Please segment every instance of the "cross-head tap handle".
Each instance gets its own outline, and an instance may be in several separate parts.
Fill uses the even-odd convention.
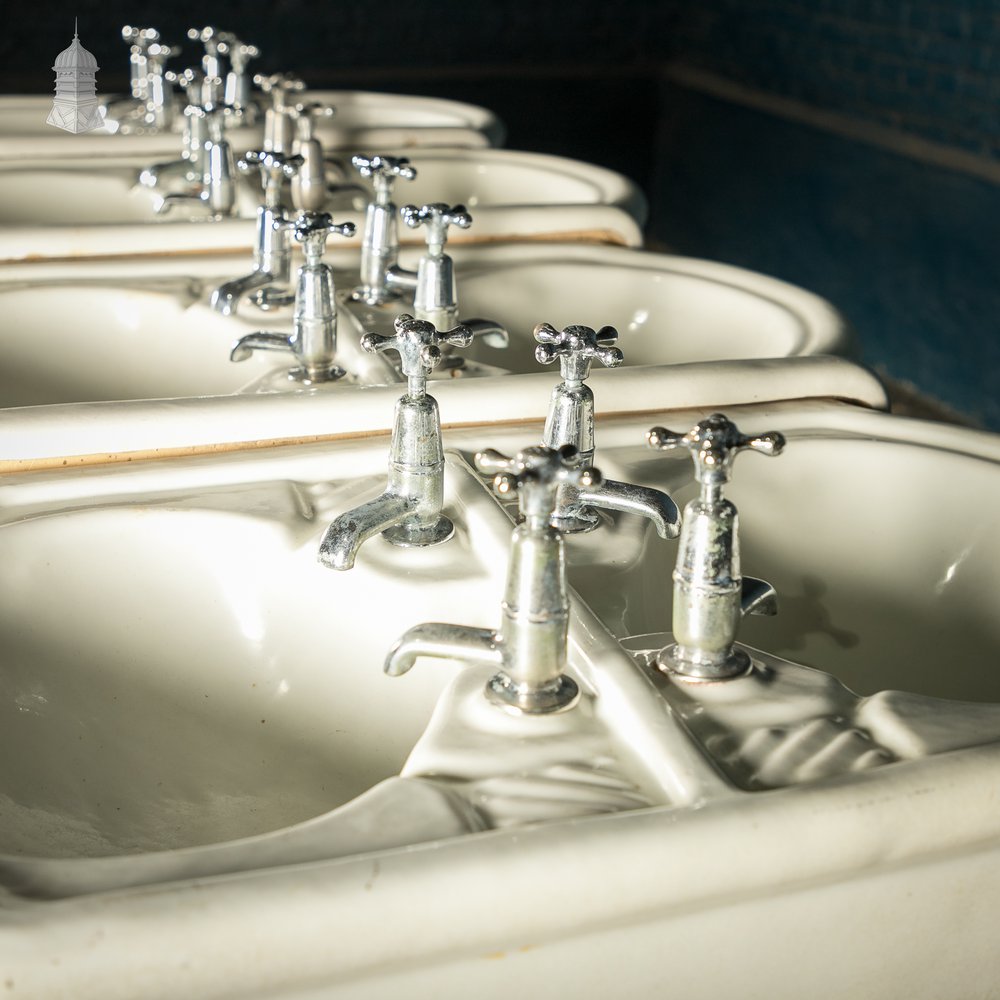
[[[150,45],[159,41],[160,35],[157,29],[151,28],[142,28],[129,25],[124,25],[121,30],[122,40],[144,51]]]
[[[395,336],[388,337],[372,333],[365,334],[361,340],[362,349],[370,353],[391,350],[397,351],[400,355],[402,372],[410,379],[410,393],[418,395],[424,390],[427,377],[442,359],[442,353],[438,345],[443,342],[458,347],[468,347],[474,338],[472,330],[461,324],[448,331],[440,331],[430,322],[419,320],[408,314],[401,314],[394,321]]]
[[[299,102],[288,109],[295,119],[297,135],[299,139],[306,141],[311,140],[317,120],[321,117],[331,117],[337,112],[333,106],[314,101],[308,102]]]
[[[393,185],[398,177],[410,181],[416,178],[417,172],[407,157],[399,157],[375,154],[371,156],[357,155],[352,156],[352,164],[362,177],[371,178],[376,195],[377,203],[384,206],[390,202]]]
[[[304,91],[306,86],[303,80],[290,73],[276,73],[272,74],[255,74],[253,81],[264,93],[270,96],[274,109],[278,111],[285,111],[285,101],[289,94]]]
[[[283,181],[294,177],[304,161],[301,155],[291,155],[265,150],[253,150],[247,152],[238,162],[237,166],[243,173],[248,173],[256,167],[260,172],[265,198],[265,207],[276,211],[280,206],[280,192]]]
[[[696,478],[703,488],[703,496],[717,495],[722,486],[730,480],[733,462],[737,454],[744,450],[754,450],[770,457],[780,454],[785,444],[785,437],[780,432],[767,432],[750,436],[742,434],[736,425],[723,414],[715,413],[698,423],[684,435],[659,426],[651,428],[646,434],[647,444],[659,450],[688,449],[694,461]]]
[[[440,255],[447,240],[448,227],[453,226],[463,229],[468,229],[473,221],[470,214],[462,204],[451,206],[444,203],[432,203],[418,207],[412,204],[404,205],[400,210],[400,215],[407,226],[415,229],[425,225],[427,230],[426,241],[431,254]]]
[[[538,344],[535,350],[535,358],[540,364],[547,365],[559,359],[562,377],[568,381],[581,381],[589,377],[592,361],[596,359],[606,367],[619,367],[624,359],[621,350],[615,346],[619,333],[614,327],[604,326],[597,330],[582,325],[571,325],[559,330],[547,323],[541,323],[534,328],[534,336]]]
[[[293,220],[276,219],[273,225],[275,230],[284,229],[291,230],[296,240],[302,244],[308,264],[318,264],[325,249],[327,239],[331,234],[349,238],[356,234],[356,225],[351,222],[336,224],[329,213],[309,211],[303,211]]]
[[[231,33],[225,32],[218,35],[223,40],[219,50],[228,55],[233,69],[236,73],[241,74],[245,72],[248,62],[252,59],[257,58],[262,54],[257,46],[244,42]]]
[[[477,467],[481,472],[493,474],[493,487],[500,497],[516,495],[522,516],[547,525],[556,507],[559,487],[564,484],[591,487],[600,485],[602,478],[600,471],[593,466],[582,464],[579,451],[572,445],[567,444],[555,449],[542,445],[529,447],[510,457],[490,448],[474,456]]]

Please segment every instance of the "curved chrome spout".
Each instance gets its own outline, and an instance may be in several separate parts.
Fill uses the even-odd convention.
[[[463,322],[473,333],[474,338],[481,339],[483,343],[492,348],[506,348],[509,344],[509,334],[506,328],[494,321],[483,319],[471,319]]]
[[[568,507],[587,506],[638,514],[650,520],[661,538],[666,539],[676,538],[680,531],[680,511],[670,496],[656,489],[605,479],[598,486],[582,487],[568,485],[564,487]]]
[[[418,501],[386,491],[375,499],[336,518],[327,528],[321,541],[318,559],[325,567],[343,571],[353,568],[358,549],[368,538],[400,523],[418,510]]]
[[[245,276],[225,282],[213,291],[211,298],[211,306],[224,315],[230,315],[235,312],[241,299],[258,289],[278,283],[278,276],[266,270],[256,270]]]
[[[384,666],[385,673],[390,676],[401,676],[410,670],[419,657],[451,659],[498,669],[502,666],[502,653],[497,643],[497,633],[493,630],[442,623],[425,623],[410,628],[395,644],[387,655]]]

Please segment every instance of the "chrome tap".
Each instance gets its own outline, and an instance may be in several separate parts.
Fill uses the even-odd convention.
[[[450,225],[466,230],[472,223],[472,217],[462,205],[449,206],[441,202],[420,206],[406,205],[399,211],[407,226],[413,228],[426,227],[427,253],[420,259],[416,273],[394,263],[386,269],[385,284],[389,290],[413,291],[414,315],[441,328],[450,328],[459,322],[459,310],[453,260],[444,250]],[[506,347],[509,341],[508,331],[496,322],[480,319],[472,319],[461,322],[491,347]],[[448,367],[462,367],[462,358],[445,358]]]
[[[277,221],[274,225],[288,227],[304,248],[306,262],[298,271],[292,335],[267,332],[257,332],[241,337],[232,348],[230,360],[236,362],[248,359],[255,350],[290,351],[299,364],[289,372],[289,377],[306,384],[334,381],[342,377],[346,372],[335,363],[337,331],[336,293],[333,270],[322,259],[327,237],[332,233],[347,237],[354,236],[356,228],[353,223],[335,224],[328,213],[302,212],[295,221]]]
[[[201,103],[201,85],[203,77],[200,71],[190,68],[178,73],[167,73],[168,78],[178,83],[185,92],[187,101],[183,116],[183,134],[181,159],[153,164],[143,169],[139,176],[139,184],[151,188],[157,188],[163,178],[178,174],[191,183],[201,181],[207,170],[207,159],[204,151],[205,143],[209,140],[208,121]]]
[[[252,78],[248,75],[247,68],[250,60],[260,57],[260,50],[254,45],[245,43],[230,33],[224,33],[224,42],[231,67],[225,78],[223,99],[226,105],[238,109],[243,112],[246,121],[251,124],[257,119],[258,109],[252,90]]]
[[[195,201],[208,205],[212,210],[212,217],[217,219],[232,213],[236,199],[233,159],[230,147],[222,133],[222,118],[231,110],[220,106],[189,106],[184,111],[192,122],[197,119],[203,124],[196,130],[200,135],[203,127],[207,134],[197,159],[192,161],[191,168],[194,173],[201,169],[200,182],[187,191],[170,193],[161,197],[156,204],[156,214],[165,214],[178,202]]]
[[[256,292],[255,303],[263,308],[281,304],[290,304],[295,297],[286,290],[290,280],[291,252],[289,230],[287,226],[277,224],[289,221],[281,205],[281,186],[284,180],[292,178],[301,164],[301,157],[261,151],[250,151],[238,163],[240,170],[246,173],[259,167],[263,186],[264,204],[257,209],[256,243],[253,256],[254,268],[250,274],[227,282],[215,289],[211,298],[211,305],[226,316],[235,312],[241,299],[252,292]]]
[[[173,119],[173,94],[170,85],[177,77],[165,71],[166,61],[179,53],[180,49],[162,44],[159,32],[153,28],[142,28],[126,25],[121,30],[122,39],[130,44],[130,96],[109,101],[106,106],[107,116],[119,123],[119,131],[124,134],[140,131],[157,131],[171,126]]]
[[[746,437],[722,414],[717,413],[700,422],[684,436],[660,427],[653,427],[647,434],[648,445],[661,451],[687,447],[694,459],[696,480],[700,483],[700,496],[686,504],[676,567],[673,573],[673,632],[676,643],[661,651],[655,660],[660,669],[702,679],[722,679],[744,674],[750,667],[749,655],[734,646],[740,619],[747,614],[775,615],[778,609],[775,589],[763,580],[741,576],[737,508],[722,496],[722,487],[729,481],[735,455],[749,448],[769,456],[780,455],[786,440],[777,431]]]
[[[291,151],[294,138],[294,123],[289,112],[289,102],[292,94],[299,93],[305,89],[305,83],[300,79],[288,73],[266,75],[256,74],[252,80],[259,86],[265,97],[270,99],[270,105],[265,111],[264,126],[263,149],[268,152],[287,154]]]
[[[509,711],[528,714],[545,714],[570,708],[580,696],[577,684],[566,675],[569,604],[563,543],[560,532],[550,524],[560,488],[571,483],[584,490],[600,485],[600,471],[581,462],[578,452],[569,445],[556,450],[544,446],[528,448],[511,459],[491,449],[475,457],[481,471],[495,473],[494,487],[500,495],[517,494],[523,519],[513,531],[506,586],[501,608],[501,627],[493,630],[437,623],[421,624],[405,632],[389,653],[383,669],[393,677],[406,673],[419,656],[459,659],[498,668],[484,691],[491,702]]]
[[[316,119],[321,116],[326,117],[332,116],[335,112],[333,107],[316,102],[296,103],[291,110],[295,128],[295,137],[292,148],[294,153],[302,156],[303,162],[297,174],[292,178],[291,187],[292,204],[300,211],[320,211],[327,202],[328,196],[322,145],[315,135]]]
[[[582,463],[591,464],[595,455],[594,394],[585,383],[595,358],[607,367],[618,367],[623,362],[623,354],[616,344],[618,332],[608,325],[597,330],[585,326],[571,325],[560,331],[547,323],[537,325],[533,334],[539,343],[535,351],[536,360],[545,366],[559,359],[562,381],[553,390],[543,435],[543,445],[554,449],[570,444],[580,453]],[[568,482],[560,488],[553,516],[553,525],[566,533],[593,530],[601,523],[591,508],[601,508],[641,514],[651,520],[661,538],[673,538],[679,534],[679,511],[671,498],[660,490],[604,479],[599,485],[582,487]]]
[[[368,332],[360,343],[367,352],[398,350],[408,383],[407,391],[396,404],[390,453],[387,488],[379,497],[336,518],[323,534],[318,560],[329,568],[348,571],[354,564],[356,552],[364,541],[379,532],[391,543],[400,546],[424,546],[448,540],[455,529],[450,519],[443,514],[444,461],[439,412],[436,400],[426,392],[426,379],[441,359],[440,343],[463,347],[471,343],[472,333],[463,325],[442,333],[431,324],[404,314],[394,320],[395,337],[386,337]]]
[[[371,305],[381,305],[399,294],[398,289],[389,289],[387,273],[397,265],[399,242],[396,205],[392,201],[392,189],[396,179],[413,180],[418,173],[407,158],[377,155],[371,156],[354,155],[351,162],[363,177],[371,178],[374,189],[374,199],[367,206],[362,244],[360,272],[361,283],[353,292],[353,298]]]

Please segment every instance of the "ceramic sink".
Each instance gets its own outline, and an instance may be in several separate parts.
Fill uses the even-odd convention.
[[[698,401],[695,373],[616,371],[598,379],[597,463],[606,473],[690,494],[690,461],[651,453],[641,439],[652,422],[683,430],[721,402],[744,431],[783,430],[789,442],[780,458],[739,457],[730,494],[741,511],[744,572],[771,578],[784,602],[778,616],[741,636],[758,648],[753,676],[687,688],[652,668],[646,654],[669,630],[669,569],[676,547],[627,514],[570,541],[570,669],[585,691],[582,705],[549,717],[511,716],[483,699],[484,667],[421,659],[404,679],[381,675],[382,656],[401,630],[423,620],[495,626],[511,518],[468,467],[469,455],[485,446],[510,451],[539,440],[546,393],[502,391],[527,377],[441,384],[448,466],[447,508],[459,532],[433,549],[395,549],[375,537],[343,576],[315,564],[316,539],[328,519],[381,488],[392,386],[314,398],[307,412],[282,395],[259,398],[275,437],[297,431],[299,443],[276,447],[227,439],[227,410],[238,424],[246,401],[237,397],[155,410],[182,440],[185,408],[210,435],[185,456],[166,448],[154,462],[126,453],[16,468],[7,457],[0,491],[5,703],[3,793],[10,798],[0,844],[0,959],[7,979],[31,997],[242,996],[526,996],[542,981],[572,996],[651,995],[664,984],[663,940],[673,941],[670,986],[685,996],[710,998],[739,990],[748,973],[764,997],[973,997],[1000,975],[993,930],[1000,901],[1000,823],[990,792],[1000,777],[1000,707],[991,669],[1000,641],[992,606],[997,560],[982,499],[998,487],[1000,447],[995,436],[902,420],[838,402],[780,397],[774,367],[745,363]],[[0,455],[12,456],[37,411],[63,409],[63,425],[86,422],[86,407],[0,412]],[[151,404],[119,404],[119,422],[142,422]],[[925,531],[928,496],[947,515]]]
[[[167,214],[157,215],[158,194],[135,186],[144,162],[133,159],[130,163],[95,167],[93,161],[72,166],[45,162],[0,164],[0,260],[103,255],[156,254],[253,247],[257,206],[262,200],[257,179],[248,177],[238,178],[235,217],[211,221],[203,205],[189,200],[174,204]],[[419,177],[399,195],[420,202],[466,203],[474,219],[471,229],[452,235],[456,243],[541,238],[640,245],[646,203],[633,183],[613,172],[572,160],[513,150],[412,151],[411,156]],[[368,193],[346,158],[335,163],[330,182],[337,185],[325,207],[340,221],[355,222],[361,233]],[[403,229],[404,242],[422,243],[422,235]],[[352,243],[360,246],[360,234]]]
[[[510,330],[510,346],[500,350],[479,342],[464,353],[471,359],[466,374],[536,373],[550,388],[556,372],[542,369],[534,359],[533,327],[540,322],[616,325],[627,366],[638,366],[724,359],[833,354],[846,352],[850,340],[843,318],[825,301],[791,285],[736,268],[673,256],[645,254],[618,248],[563,246],[454,248],[462,316],[496,319]],[[242,257],[204,257],[195,262],[179,258],[154,269],[147,263],[92,263],[86,271],[41,264],[8,268],[9,281],[0,283],[0,406],[209,395],[264,388],[296,388],[279,377],[290,365],[290,356],[259,353],[241,365],[228,362],[229,348],[238,336],[256,329],[291,330],[291,307],[263,313],[246,303],[234,317],[221,317],[206,305],[210,288],[248,268]],[[338,342],[341,365],[364,383],[395,381],[401,377],[384,356],[365,355],[358,346],[361,333],[385,329],[407,305],[403,300],[374,311],[346,301],[358,279],[354,251],[334,250],[328,256],[341,290]],[[419,251],[407,247],[401,260],[415,268]]]
[[[359,146],[412,147],[425,145],[476,148],[501,144],[505,129],[492,112],[476,106],[449,100],[359,91],[307,91],[304,99],[334,106],[338,111],[333,118],[320,122],[317,131],[326,148],[351,148]],[[104,131],[76,134],[67,133],[45,123],[53,100],[49,95],[18,96],[10,95],[0,98],[0,160],[40,159],[47,161],[98,157],[110,159],[137,155],[161,158],[176,154],[179,149],[179,133],[169,132],[124,135],[111,131],[113,125]],[[263,125],[229,130],[229,135],[236,146],[260,147]]]

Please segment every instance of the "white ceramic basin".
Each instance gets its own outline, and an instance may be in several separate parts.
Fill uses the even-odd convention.
[[[407,95],[396,95],[357,91],[308,91],[305,98],[336,106],[336,117],[320,123],[317,132],[328,148],[350,148],[365,144],[384,147],[433,145],[455,147],[480,147],[502,143],[504,129],[492,111],[455,101]],[[44,95],[18,96],[0,96],[0,159],[70,159],[148,155],[158,158],[178,153],[179,134],[170,132],[127,136],[99,130],[91,133],[71,134],[46,124],[52,98]],[[251,128],[232,129],[229,133],[235,146],[258,147],[262,137],[262,125]]]
[[[291,353],[258,352],[239,365],[228,360],[231,347],[239,337],[259,329],[290,333],[291,310],[265,313],[253,309],[227,318],[210,308],[202,285],[177,278],[122,287],[67,283],[0,287],[2,310],[0,406],[227,394],[245,388],[259,390],[262,378],[288,371],[295,364]],[[358,333],[346,317],[339,323],[344,335],[338,339],[338,355],[347,370],[369,380],[384,380],[385,365],[360,350]],[[273,388],[300,389],[299,383],[277,380]]]
[[[456,247],[459,299],[463,316],[495,319],[510,329],[510,347],[500,350],[478,343],[464,353],[471,359],[469,374],[537,373],[550,387],[558,373],[535,362],[532,329],[539,321],[617,326],[627,366],[703,361],[842,353],[849,347],[845,321],[828,303],[798,288],[761,275],[708,262],[607,247]],[[255,329],[291,330],[291,309],[263,313],[245,304],[234,318],[224,319],[206,307],[207,290],[246,267],[245,260],[212,258],[175,265],[175,273],[187,267],[202,277],[155,277],[148,268],[123,264],[93,265],[77,281],[55,276],[38,283],[19,280],[0,285],[0,406],[222,394],[258,384],[265,374],[289,369],[290,359],[280,354],[256,354],[252,361],[239,365],[228,362],[229,347],[238,336]],[[366,383],[400,379],[385,357],[365,355],[358,347],[362,331],[387,329],[393,316],[408,306],[402,301],[375,312],[341,301],[338,343],[342,366]],[[357,283],[353,251],[336,250],[329,255],[343,296]],[[406,266],[416,267],[417,251],[409,248],[402,257]],[[11,274],[29,279],[38,271],[25,265]]]
[[[5,782],[40,809],[23,818],[69,837],[70,861],[0,857],[0,963],[16,988],[34,997],[241,996],[529,996],[541,982],[571,996],[651,995],[664,984],[663,940],[675,942],[670,985],[687,997],[717,998],[750,983],[766,997],[975,996],[1000,974],[993,929],[1000,904],[1000,824],[990,792],[1000,775],[998,707],[878,696],[861,703],[833,679],[765,655],[758,680],[685,691],[626,656],[584,604],[574,604],[569,663],[586,691],[582,707],[548,719],[515,719],[484,704],[478,670],[424,660],[402,681],[380,676],[380,651],[402,625],[430,619],[493,626],[508,519],[454,461],[448,503],[460,526],[458,538],[435,550],[393,550],[374,539],[344,578],[315,567],[312,551],[323,520],[378,485],[379,426],[335,443],[7,476],[0,487],[7,705]],[[883,664],[903,630],[923,637],[899,647],[922,684],[936,648],[991,671],[998,640],[991,613],[997,566],[982,500],[998,488],[1000,449],[995,436],[918,424],[819,401],[748,406],[730,413],[747,431],[779,427],[790,434],[785,456],[739,458],[732,494],[744,517],[744,571],[766,573],[793,595],[782,613],[817,665],[846,632],[874,688],[896,678]],[[256,870],[199,868],[196,859],[244,857],[249,843],[86,862],[78,831],[99,822],[105,852],[118,854],[163,804],[146,779],[163,772],[179,806],[138,849],[228,836],[252,823],[241,788],[279,825],[348,796],[400,768],[401,779],[463,797],[485,824],[414,843],[287,862],[277,854]],[[571,577],[615,631],[663,624],[642,606],[668,600],[659,569],[673,548],[623,516],[612,530],[573,541]],[[599,464],[615,476],[629,472],[684,492],[688,463],[655,456],[633,440],[653,421],[684,428],[705,409],[630,414],[625,406],[598,422]],[[766,773],[784,778],[755,793],[732,778],[733,734],[758,743],[786,732],[821,738],[825,728],[876,745],[875,756],[846,759],[798,739]],[[55,902],[36,898],[17,877],[170,863],[138,891],[76,889]],[[538,420],[451,429],[445,443],[463,452],[537,441]],[[882,615],[878,626],[843,595],[860,588]],[[789,766],[790,750],[824,758],[826,772]],[[949,507],[932,532],[924,531],[930,495]],[[328,397],[319,425],[354,404],[343,395]],[[960,690],[984,702],[997,696],[988,679]],[[798,601],[795,587],[810,573],[823,583]],[[295,774],[279,784],[257,755]],[[109,755],[99,742],[121,740],[132,754]],[[437,698],[431,724],[401,762]],[[845,503],[837,477],[858,483]],[[201,404],[202,422],[217,418],[218,406]],[[92,799],[80,779],[104,782]],[[936,693],[960,693],[949,679]]]
[[[253,247],[255,210],[260,201],[259,185],[248,177],[239,179],[236,216],[192,227],[186,222],[206,214],[200,205],[183,201],[161,217],[155,214],[156,197],[141,189],[133,190],[142,163],[132,157],[127,164],[95,168],[94,161],[54,167],[44,161],[0,164],[0,260],[191,252]],[[577,161],[531,153],[485,149],[451,151],[412,151],[411,159],[418,170],[417,180],[398,195],[419,202],[466,203],[473,213],[471,229],[450,233],[454,243],[543,238],[640,245],[646,203],[634,184],[619,174]],[[347,187],[332,194],[326,207],[340,221],[353,221],[358,227],[358,236],[346,245],[360,246],[366,198],[347,156],[331,180],[341,176]],[[404,242],[423,245],[423,234],[402,228]]]

